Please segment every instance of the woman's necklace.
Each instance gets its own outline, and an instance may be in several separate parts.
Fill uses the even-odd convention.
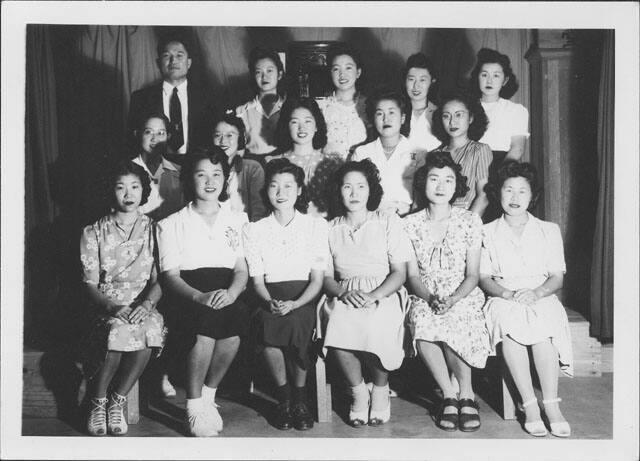
[[[397,142],[394,146],[390,147],[386,147],[383,145],[382,144],[383,152],[388,159],[394,153],[396,149],[399,144],[399,142]]]

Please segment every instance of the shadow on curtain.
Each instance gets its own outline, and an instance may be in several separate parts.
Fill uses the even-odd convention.
[[[590,334],[604,342],[613,340],[613,321],[614,301],[613,296],[614,268],[613,264],[614,246],[614,118],[615,76],[615,31],[607,30],[605,34],[600,84],[600,91],[598,105],[598,118],[597,145],[599,182],[595,232],[593,244],[593,259],[591,275],[591,317]]]

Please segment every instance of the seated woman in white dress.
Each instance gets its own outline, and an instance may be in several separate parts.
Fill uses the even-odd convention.
[[[484,296],[478,285],[482,230],[482,222],[476,213],[452,205],[457,198],[465,195],[468,188],[460,167],[447,152],[433,151],[427,155],[426,163],[416,175],[416,191],[422,191],[421,202],[426,202],[426,208],[404,218],[405,228],[413,244],[416,257],[408,265],[408,284],[413,293],[411,297],[412,304],[409,319],[415,349],[429,369],[445,397],[435,420],[437,427],[447,431],[477,431],[480,426],[478,407],[472,385],[471,367],[484,368],[490,350],[488,336],[482,311]],[[458,396],[450,378],[451,371],[458,381],[460,389]]]
[[[406,262],[411,258],[411,247],[398,216],[377,211],[383,193],[377,169],[370,160],[348,162],[335,173],[331,194],[337,217],[329,223],[330,264],[324,280],[324,288],[327,298],[320,308],[324,334],[324,352],[330,351],[329,358],[336,361],[351,388],[353,399],[349,414],[349,423],[355,427],[366,425],[377,426],[390,420],[390,405],[388,379],[389,372],[400,367],[403,360],[404,319],[407,306],[407,295],[404,287]],[[363,369],[366,365],[372,378],[373,385],[371,395],[363,379]]]
[[[505,361],[519,391],[525,416],[524,429],[534,436],[544,436],[548,432],[540,417],[540,411],[533,387],[527,348],[531,348],[535,367],[540,380],[544,407],[552,434],[559,437],[570,436],[570,427],[559,410],[558,385],[558,363],[565,374],[572,376],[572,348],[567,316],[564,308],[554,293],[562,287],[565,265],[562,239],[558,225],[537,219],[527,211],[533,207],[538,190],[535,168],[529,163],[506,162],[498,171],[495,183],[491,184],[490,194],[499,202],[503,211],[503,216],[484,226],[484,238],[480,274],[480,285],[490,297],[484,309],[493,350],[501,342]]]
[[[311,364],[310,347],[315,321],[315,309],[321,289],[328,256],[327,237],[327,224],[324,219],[306,214],[308,204],[305,193],[303,170],[286,159],[276,159],[267,163],[266,181],[263,193],[272,212],[269,216],[246,226],[243,233],[247,261],[256,293],[262,302],[256,316],[257,340],[277,389],[278,404],[271,423],[278,429],[285,430],[295,427],[298,431],[313,428],[313,418],[306,404],[306,385],[307,371]],[[293,386],[289,385],[288,369]]]
[[[175,311],[169,318],[170,328],[176,329],[181,340],[179,349],[186,355],[186,423],[192,436],[215,436],[222,430],[223,424],[215,402],[217,386],[225,375],[237,352],[248,322],[248,311],[241,295],[246,285],[248,277],[241,238],[242,227],[248,220],[246,213],[234,212],[227,206],[221,206],[220,202],[227,199],[227,187],[230,168],[226,154],[217,146],[188,155],[182,173],[185,196],[191,200],[184,208],[159,222],[157,235],[159,247],[160,267],[165,287]]]

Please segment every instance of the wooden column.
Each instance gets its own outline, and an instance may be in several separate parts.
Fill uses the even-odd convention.
[[[545,220],[557,223],[560,227],[565,245],[570,224],[568,217],[571,211],[572,199],[575,195],[573,163],[574,141],[572,134],[571,97],[573,51],[566,42],[566,37],[562,30],[538,31],[538,39],[526,56],[530,64],[531,90],[531,109],[530,113],[531,129],[530,143],[531,147],[531,161],[539,171],[544,189],[543,195],[538,204],[537,215]]]

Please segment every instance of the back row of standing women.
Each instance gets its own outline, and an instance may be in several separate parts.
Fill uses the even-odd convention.
[[[343,372],[353,396],[348,419],[354,427],[383,424],[390,419],[388,373],[401,365],[405,322],[407,312],[415,349],[427,365],[445,395],[435,423],[444,430],[476,431],[481,424],[471,382],[471,367],[483,367],[488,354],[504,339],[506,359],[522,397],[526,431],[534,435],[546,435],[528,371],[527,346],[532,345],[543,388],[545,409],[553,435],[568,436],[570,430],[557,405],[557,359],[570,374],[571,354],[564,310],[553,294],[561,285],[565,265],[558,227],[538,220],[527,212],[537,191],[535,175],[529,164],[506,163],[494,182],[504,216],[483,228],[479,216],[487,206],[485,189],[492,160],[489,146],[475,141],[485,133],[488,122],[480,101],[461,93],[444,99],[440,109],[426,102],[433,73],[423,55],[413,55],[407,64],[406,81],[412,109],[408,111],[405,98],[392,92],[376,95],[367,107],[378,138],[355,149],[350,162],[343,162],[365,125],[359,117],[355,84],[362,71],[352,51],[340,50],[330,61],[336,93],[322,102],[289,99],[283,106],[276,132],[280,150],[266,160],[266,175],[259,186],[241,173],[254,152],[241,152],[247,125],[246,150],[250,150],[257,133],[250,103],[237,110],[244,123],[228,112],[213,125],[212,141],[217,147],[186,156],[181,174],[188,205],[158,223],[159,268],[168,309],[166,319],[186,360],[187,426],[193,436],[214,436],[224,428],[215,401],[216,389],[238,350],[240,340],[251,330],[277,387],[278,402],[271,423],[281,429],[308,429],[314,425],[306,401],[305,385],[313,330],[324,339],[324,350]],[[101,331],[108,331],[106,359],[95,367],[92,407],[87,428],[94,435],[126,433],[121,410],[126,394],[146,365],[152,347],[162,346],[164,327],[156,308],[162,291],[154,273],[151,221],[137,210],[149,197],[164,204],[162,178],[155,184],[148,159],[170,172],[180,169],[161,156],[171,133],[164,114],[151,114],[139,130],[141,154],[113,174],[114,212],[85,229],[81,246],[86,282],[95,304],[102,307]],[[479,64],[477,85],[500,105],[499,91],[511,80],[503,61]],[[282,71],[276,54],[253,62],[259,92],[275,90]],[[509,133],[509,156],[520,156],[526,134],[526,109],[523,125]],[[434,132],[444,143],[427,156],[428,145],[417,147],[414,143],[428,142]],[[265,217],[246,214],[262,206],[270,213]],[[450,370],[459,382],[459,391],[451,384]],[[365,385],[363,368],[367,368],[372,382]],[[409,119],[409,139],[400,134]],[[479,281],[491,300],[485,305]],[[258,120],[267,120],[277,103]],[[251,295],[243,289],[251,276]],[[486,249],[479,271],[482,240]],[[504,121],[512,129],[515,116]],[[327,226],[326,213],[335,217]],[[412,294],[409,302],[405,281]]]

